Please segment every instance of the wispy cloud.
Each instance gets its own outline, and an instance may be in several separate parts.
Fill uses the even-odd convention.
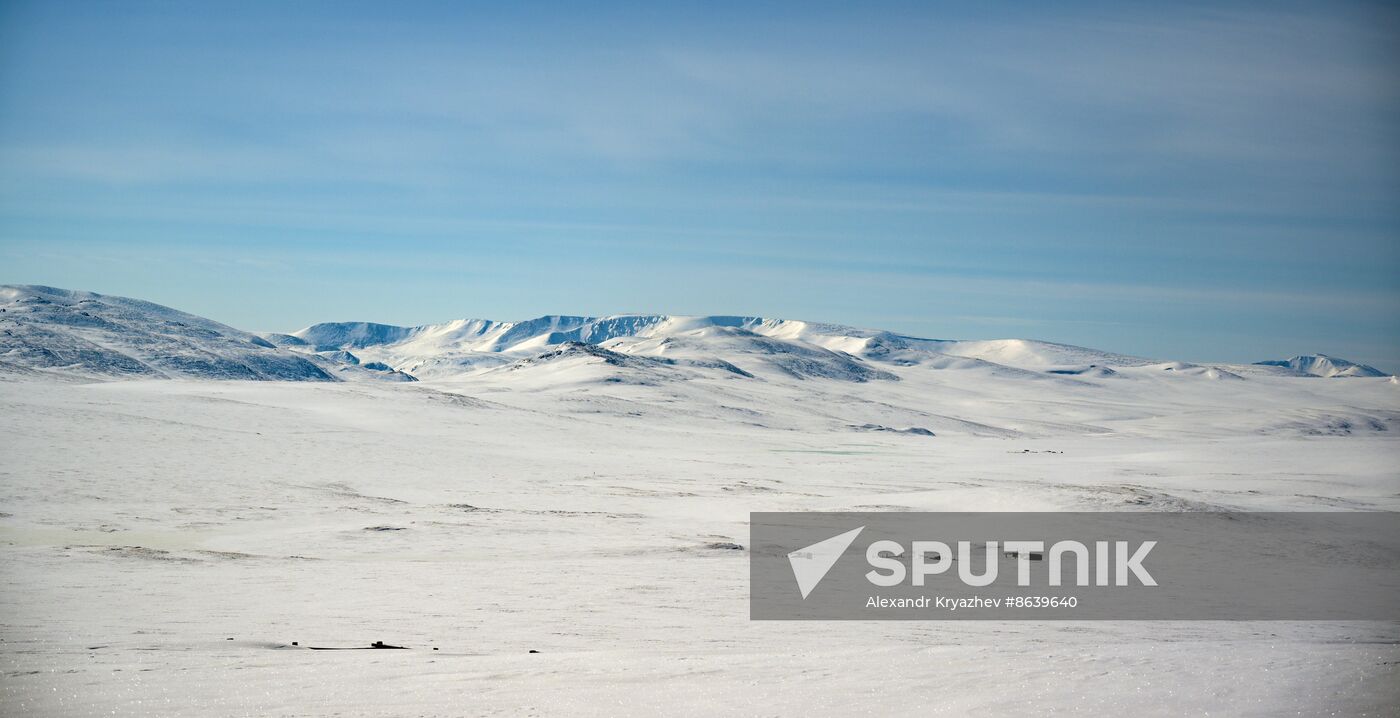
[[[398,289],[369,309],[405,316],[445,295],[519,317],[538,304],[565,311],[660,305],[861,321],[920,315],[975,334],[1025,316],[1111,347],[1148,311],[1166,336],[1215,338],[1246,323],[1268,336],[1327,335],[1343,323],[1357,344],[1379,337],[1400,348],[1400,130],[1400,12],[1381,5],[1179,5],[858,8],[838,6],[665,8],[642,14],[621,6],[571,7],[330,6],[10,3],[0,27],[0,244],[16,267],[58,280],[108,282],[133,294],[165,279],[140,266],[194,266],[201,292],[224,293],[238,323],[236,295],[251,281],[289,306],[308,285],[343,301],[368,284]],[[81,271],[100,257],[138,259],[106,273]]]

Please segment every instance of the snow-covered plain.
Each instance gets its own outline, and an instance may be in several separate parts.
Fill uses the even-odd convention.
[[[423,331],[369,337],[264,335],[274,351],[302,356],[337,381],[93,380],[58,363],[0,371],[0,666],[0,712],[9,715],[719,715],[1394,715],[1400,703],[1400,627],[1382,623],[1161,622],[750,622],[747,612],[747,513],[778,510],[1400,510],[1400,387],[1388,378],[1304,376],[1296,367],[1165,363],[1034,342],[936,342],[794,322],[645,318],[617,331],[553,317],[553,328],[492,347],[442,341],[429,351]],[[373,381],[380,372],[342,373],[335,351],[417,374],[418,383]],[[379,639],[409,651],[310,651],[290,646],[362,646]]]

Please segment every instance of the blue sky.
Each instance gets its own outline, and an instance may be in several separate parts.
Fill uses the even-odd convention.
[[[547,313],[727,313],[825,320],[942,338],[1034,337],[1170,359],[1244,361],[1323,351],[1400,372],[1400,12],[1368,4],[829,4],[750,4],[312,3],[42,3],[0,2],[0,282],[39,283],[146,298],[252,330],[291,330],[316,321],[364,320],[415,325],[466,316],[514,320]]]

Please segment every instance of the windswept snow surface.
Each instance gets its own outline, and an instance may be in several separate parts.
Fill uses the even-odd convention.
[[[8,715],[1046,715],[1392,715],[1400,700],[1400,631],[1394,624],[1239,622],[750,622],[746,550],[751,510],[1400,510],[1400,386],[1386,377],[1320,381],[1279,367],[1198,365],[1123,357],[1039,342],[941,342],[795,322],[733,318],[549,318],[521,324],[458,323],[399,333],[350,324],[274,342],[300,357],[346,350],[362,363],[433,366],[417,383],[172,380],[77,381],[41,370],[0,372],[1,713]],[[290,645],[404,645],[408,651],[307,651]]]

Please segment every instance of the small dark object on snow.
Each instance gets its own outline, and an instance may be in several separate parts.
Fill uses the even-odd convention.
[[[539,651],[534,649],[530,649],[528,652],[532,654],[537,654],[540,652]]]
[[[407,647],[386,644],[381,641],[376,641],[368,646],[342,647],[329,647],[307,646],[308,650],[361,650],[384,649],[390,649],[407,650]],[[293,645],[297,645],[294,641]]]
[[[233,639],[235,638],[230,637],[225,639],[229,641],[235,640]]]
[[[294,641],[291,643],[291,645],[296,646],[298,646],[300,642]]]

